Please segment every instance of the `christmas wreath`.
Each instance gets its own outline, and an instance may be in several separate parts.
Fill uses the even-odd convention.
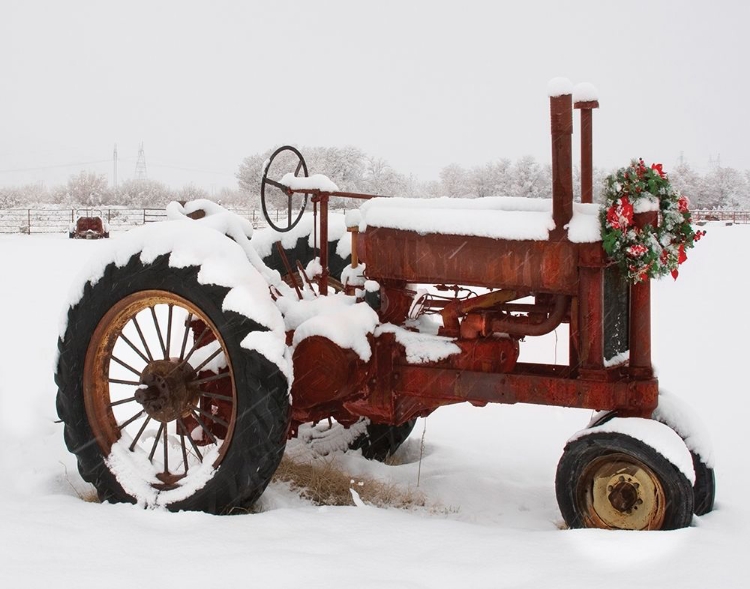
[[[606,178],[605,204],[600,213],[604,249],[634,284],[649,278],[658,278],[670,273],[676,279],[678,275],[678,268],[687,258],[686,253],[706,232],[692,230],[689,200],[672,187],[660,163],[647,167],[641,159],[631,161],[630,166],[621,169]],[[659,211],[657,227],[648,224],[641,228],[635,227],[633,213]]]

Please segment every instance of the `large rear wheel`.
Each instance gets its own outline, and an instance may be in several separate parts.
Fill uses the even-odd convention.
[[[80,475],[95,486],[101,499],[220,513],[254,502],[266,488],[283,454],[289,413],[286,379],[278,368],[257,351],[243,348],[241,342],[251,332],[267,329],[240,314],[221,310],[228,288],[198,282],[199,267],[172,268],[164,255],[145,265],[136,254],[123,266],[109,264],[100,280],[86,285],[82,299],[68,311],[68,328],[58,344],[60,353],[56,375],[58,387],[58,412],[65,425],[65,437],[69,450],[77,456]]]

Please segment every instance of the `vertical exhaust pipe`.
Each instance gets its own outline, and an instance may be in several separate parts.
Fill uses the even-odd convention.
[[[572,84],[567,78],[553,78],[548,85],[548,93],[550,100],[550,108],[552,151],[552,180],[553,220],[556,228],[551,233],[551,239],[562,239],[565,235],[565,227],[570,221],[572,217],[573,190],[572,181],[572,137],[573,127],[572,104]]]
[[[581,130],[581,203],[593,203],[593,169],[592,110],[599,107],[598,94],[594,86],[588,82],[576,85],[573,94],[574,108],[580,110]]]

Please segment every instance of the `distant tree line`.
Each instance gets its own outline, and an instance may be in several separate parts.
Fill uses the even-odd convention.
[[[430,198],[442,196],[471,198],[495,195],[530,197],[549,197],[551,193],[551,165],[538,163],[533,156],[525,156],[513,161],[503,158],[469,168],[456,164],[446,165],[440,172],[439,181],[423,182],[395,171],[385,160],[367,155],[358,148],[349,146],[342,148],[302,148],[310,173],[321,173],[333,180],[342,191]],[[693,208],[724,208],[750,209],[750,171],[741,172],[733,168],[712,165],[707,173],[701,174],[684,161],[668,173],[673,184],[689,198]],[[237,175],[240,190],[254,207],[260,193],[260,183],[265,163],[273,149],[244,158]],[[595,167],[593,171],[594,201],[601,201],[606,177],[615,171]],[[580,200],[580,167],[574,166],[574,197]],[[284,171],[294,171],[292,166]]]
[[[340,147],[301,147],[310,174],[323,174],[335,182],[341,191],[426,198],[442,196],[469,198],[496,195],[531,197],[548,197],[551,192],[551,166],[539,163],[529,155],[513,161],[503,158],[469,168],[456,164],[447,165],[440,172],[438,181],[424,182],[394,170],[384,159],[368,155],[355,146]],[[85,171],[70,177],[66,184],[49,188],[36,184],[22,186],[0,187],[0,208],[22,207],[39,204],[59,205],[69,207],[93,207],[124,206],[136,208],[162,208],[170,201],[210,198],[224,205],[247,208],[259,208],[261,180],[265,165],[273,150],[245,157],[236,173],[238,188],[223,188],[213,195],[201,188],[191,184],[175,190],[155,180],[126,180],[115,189],[109,186],[105,175]],[[750,209],[750,172],[713,164],[706,173],[701,173],[684,162],[668,171],[672,184],[692,201],[692,208]],[[271,178],[279,181],[285,172],[294,171],[298,161],[292,156],[275,160],[269,172]],[[612,170],[594,168],[594,199],[600,200],[605,178]],[[574,167],[574,189],[576,198],[580,197],[580,169]],[[356,204],[337,198],[331,206],[348,208]],[[281,202],[272,200],[270,206],[281,206]]]
[[[106,175],[83,171],[70,177],[65,185],[49,187],[39,184],[0,187],[0,208],[26,207],[32,205],[58,205],[67,207],[96,208],[115,206],[125,206],[135,208],[162,208],[174,200],[191,200],[201,198],[212,198],[204,188],[189,184],[179,189],[173,189],[162,183],[152,179],[138,180],[125,180],[116,189],[109,186]],[[228,204],[240,203],[241,197],[239,190],[223,188],[213,198]]]

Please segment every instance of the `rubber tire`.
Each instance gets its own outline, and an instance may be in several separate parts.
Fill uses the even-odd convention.
[[[211,480],[202,488],[186,499],[167,505],[171,511],[188,510],[225,513],[236,507],[247,507],[259,498],[270,481],[283,455],[290,416],[287,381],[277,366],[258,353],[241,347],[240,343],[250,331],[268,331],[264,327],[237,313],[221,310],[228,288],[201,284],[196,280],[200,267],[173,268],[168,265],[168,255],[159,256],[150,264],[142,264],[137,253],[121,268],[110,262],[99,281],[85,284],[83,296],[68,312],[67,332],[58,342],[59,357],[55,377],[57,387],[57,412],[63,423],[66,446],[77,458],[79,471],[84,480],[94,485],[101,500],[113,502],[136,502],[121,486],[105,464],[105,457],[92,432],[85,409],[82,382],[84,362],[91,335],[102,317],[117,301],[135,292],[151,289],[170,291],[192,302],[208,316],[218,329],[225,343],[232,363],[237,393],[236,424],[229,448]]]
[[[397,426],[385,424],[378,424],[370,422],[366,427],[366,431],[349,444],[350,450],[361,450],[363,457],[372,460],[383,462],[395,453],[400,446],[404,443],[411,433],[416,422],[416,418]]]
[[[288,260],[294,271],[296,271],[296,261],[300,261],[304,267],[313,260],[316,254],[315,250],[309,244],[309,236],[304,236],[299,238],[293,247],[289,248],[283,248]],[[330,276],[337,279],[340,277],[345,267],[351,263],[351,255],[344,258],[336,254],[336,249],[340,240],[332,240],[328,242],[329,262],[329,268]],[[284,264],[276,246],[274,244],[271,254],[263,258],[263,262],[270,268],[277,271],[283,276],[287,273],[287,269]]]
[[[693,495],[691,483],[681,471],[652,447],[642,441],[622,433],[604,432],[593,432],[568,443],[558,464],[555,485],[559,508],[567,525],[571,528],[581,528],[588,527],[583,511],[576,498],[580,491],[580,486],[586,483],[583,479],[583,475],[588,465],[594,460],[607,454],[620,453],[631,456],[648,466],[659,479],[664,490],[666,505],[664,520],[660,529],[668,530],[689,527],[693,514]]]
[[[710,513],[714,509],[716,488],[714,469],[709,467],[701,460],[700,456],[691,450],[690,452],[695,472],[695,482],[693,486],[694,503],[694,514],[700,516]],[[588,425],[594,427],[602,424],[617,416],[616,410],[602,414],[597,420]],[[660,420],[658,420],[673,429],[673,425]]]
[[[695,515],[701,516],[711,512],[714,508],[716,487],[714,469],[709,467],[701,460],[699,456],[691,451],[691,455],[695,472],[695,483],[693,487],[694,499],[694,511]]]

